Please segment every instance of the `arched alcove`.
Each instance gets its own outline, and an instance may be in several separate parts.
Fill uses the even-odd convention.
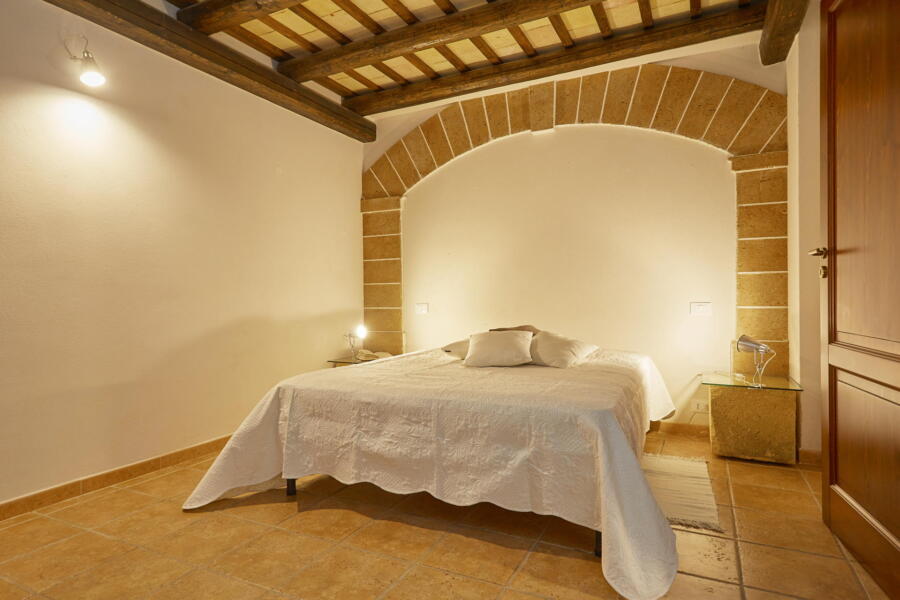
[[[734,320],[736,331],[771,341],[780,354],[769,368],[771,373],[787,372],[786,97],[753,84],[722,75],[677,67],[645,65],[549,83],[452,104],[417,126],[384,153],[363,175],[364,294],[365,320],[373,334],[366,345],[396,353],[404,350],[401,219],[402,198],[446,165],[470,154],[475,159],[484,145],[518,134],[537,133],[560,126],[593,124],[643,128],[665,138],[672,135],[714,147],[729,157],[737,190],[724,202],[736,202],[736,298]],[[649,174],[655,165],[647,164]]]

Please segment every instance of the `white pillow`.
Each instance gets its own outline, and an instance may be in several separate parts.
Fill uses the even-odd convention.
[[[447,353],[456,358],[465,359],[468,352],[469,344],[469,340],[465,339],[451,343],[442,347],[442,350]]]
[[[598,349],[598,346],[545,331],[542,331],[533,337],[531,349],[532,360],[534,364],[559,368],[567,368],[578,364],[591,353]]]
[[[470,335],[469,348],[464,362],[466,366],[481,367],[488,367],[492,366],[503,367],[514,366],[529,363],[532,359],[530,350],[533,334],[528,331],[511,330],[513,331],[492,331]]]

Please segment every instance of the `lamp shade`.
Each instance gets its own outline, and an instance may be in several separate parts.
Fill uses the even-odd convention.
[[[736,347],[739,352],[752,352],[769,353],[773,351],[769,346],[761,342],[755,340],[746,335],[741,335],[736,342]]]

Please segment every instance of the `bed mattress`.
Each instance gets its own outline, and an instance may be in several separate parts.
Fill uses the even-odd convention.
[[[283,479],[326,473],[345,483],[370,482],[394,493],[428,492],[441,500],[461,506],[487,501],[511,510],[549,514],[603,532],[603,570],[607,580],[621,595],[636,600],[655,599],[667,592],[677,569],[674,536],[641,471],[639,459],[649,421],[662,418],[675,409],[658,371],[649,356],[599,349],[579,365],[565,370],[531,365],[509,368],[473,368],[439,350],[429,350],[347,367],[311,372],[282,381],[266,394],[240,426],[185,504],[184,509],[198,508],[220,498],[283,486]]]

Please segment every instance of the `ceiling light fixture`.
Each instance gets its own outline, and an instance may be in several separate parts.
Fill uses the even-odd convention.
[[[106,78],[101,72],[93,55],[88,49],[88,41],[86,37],[82,36],[85,44],[80,56],[73,54],[68,48],[66,44],[66,49],[71,59],[80,62],[81,72],[79,78],[82,83],[90,87],[97,87],[102,85],[106,82]]]

